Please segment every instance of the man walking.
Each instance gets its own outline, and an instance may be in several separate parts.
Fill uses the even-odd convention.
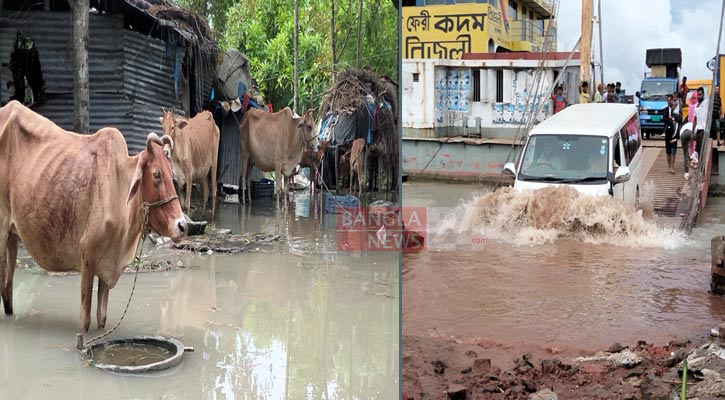
[[[710,133],[710,138],[717,141],[718,148],[720,145],[720,139],[721,123],[722,113],[721,100],[719,92],[719,86],[714,86],[714,94],[712,116],[711,126]]]
[[[671,174],[675,173],[674,168],[676,153],[679,127],[681,120],[679,101],[672,95],[668,95],[667,98],[668,106],[664,110],[665,132],[665,145],[668,168]]]
[[[694,134],[696,142],[696,150],[699,154],[699,158],[703,158],[701,152],[704,150],[702,146],[708,117],[709,115],[708,104],[704,96],[704,88],[700,86],[697,90],[697,94],[699,105],[695,111],[695,115],[693,121]]]

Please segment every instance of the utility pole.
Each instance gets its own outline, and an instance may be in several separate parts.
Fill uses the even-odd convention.
[[[70,2],[72,10],[72,35],[74,70],[74,131],[78,133],[85,134],[89,132],[89,82],[88,51],[89,35],[88,31],[90,0],[76,0]]]
[[[598,0],[598,9],[597,13],[598,17],[599,42],[600,60],[600,78],[603,85],[605,81],[603,73],[603,67],[604,61],[603,57],[602,32],[602,19],[601,4],[601,0]]]
[[[580,60],[581,82],[590,81],[591,59],[591,49],[592,27],[592,0],[582,0],[581,32]]]
[[[299,104],[299,71],[298,67],[299,59],[298,47],[299,31],[299,0],[295,0],[294,5],[294,93],[293,112],[297,113]]]
[[[357,34],[357,49],[356,64],[356,68],[360,69],[360,62],[361,56],[360,52],[361,48],[361,28],[362,24],[363,6],[363,0],[359,0],[359,6]]]

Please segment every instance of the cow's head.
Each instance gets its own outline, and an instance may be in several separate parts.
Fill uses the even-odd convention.
[[[148,208],[148,227],[160,235],[169,237],[176,242],[181,239],[188,233],[188,226],[181,209],[173,183],[170,163],[165,159],[164,150],[165,146],[173,147],[173,141],[169,136],[165,135],[160,138],[154,133],[149,133],[147,140],[147,144],[145,148],[140,154],[134,175],[128,195],[127,202],[136,194],[140,194],[143,206]]]
[[[297,118],[297,128],[300,133],[304,139],[308,149],[312,150],[313,152],[317,152],[319,149],[319,141],[314,126],[313,109],[309,109],[303,116]]]
[[[173,112],[174,111],[164,111],[163,116],[159,118],[162,126],[163,135],[168,136],[175,140],[177,139],[177,130],[185,128],[188,124],[188,120],[182,117],[177,119]]]

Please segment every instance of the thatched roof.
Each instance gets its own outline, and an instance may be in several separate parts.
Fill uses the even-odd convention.
[[[169,0],[124,0],[126,4],[130,5],[151,17],[160,25],[169,27],[177,32],[188,41],[196,43],[204,50],[212,53],[214,46],[213,34],[205,18],[193,10],[181,7]]]
[[[336,110],[342,112],[352,112],[365,105],[364,99],[367,95],[371,95],[377,100],[381,94],[386,92],[385,80],[369,69],[361,69],[349,68],[338,73],[331,87],[326,94],[319,112],[324,116],[331,111]]]

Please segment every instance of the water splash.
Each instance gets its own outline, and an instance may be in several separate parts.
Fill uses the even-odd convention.
[[[609,196],[596,197],[583,194],[569,186],[554,186],[541,189],[520,192],[507,187],[485,194],[459,206],[429,230],[432,244],[436,242],[444,243],[454,237],[482,237],[493,240],[504,241],[517,245],[537,245],[554,242],[559,239],[575,239],[594,244],[609,244],[626,247],[675,248],[686,242],[685,235],[671,229],[658,226],[655,222],[644,217],[642,210],[637,210]]]

